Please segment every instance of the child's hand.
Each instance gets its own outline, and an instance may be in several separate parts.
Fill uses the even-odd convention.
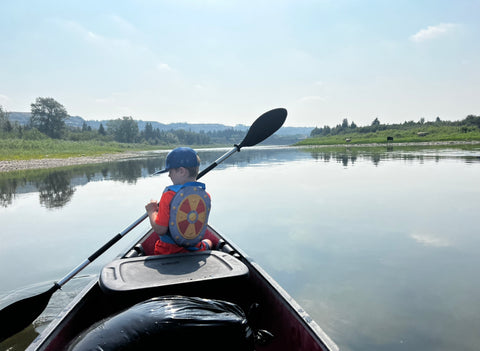
[[[158,210],[158,204],[155,200],[151,200],[145,207],[147,213],[149,214],[153,212],[157,212]]]

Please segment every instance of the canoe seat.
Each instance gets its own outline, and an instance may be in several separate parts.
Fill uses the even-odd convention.
[[[111,262],[102,269],[99,281],[101,289],[106,292],[123,292],[154,288],[165,286],[171,286],[223,279],[229,279],[248,275],[248,267],[236,258],[224,252],[216,251],[203,251],[183,254],[150,256],[146,256],[118,259]]]

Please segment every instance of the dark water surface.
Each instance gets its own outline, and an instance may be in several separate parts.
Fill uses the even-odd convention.
[[[480,232],[478,228],[480,209],[480,146],[469,147],[364,149],[274,148],[244,149],[202,178],[212,196],[211,225],[236,243],[260,264],[292,295],[343,350],[477,350],[480,343],[480,284],[477,271],[480,264]],[[46,289],[143,214],[145,205],[151,198],[158,199],[170,179],[166,176],[148,176],[164,165],[165,153],[149,154],[137,159],[106,164],[0,174],[0,308],[17,299]],[[57,292],[43,315],[27,330],[0,344],[0,350],[24,350],[37,334],[99,271],[103,265],[149,227],[144,223]],[[223,154],[225,149],[200,150],[202,169]]]

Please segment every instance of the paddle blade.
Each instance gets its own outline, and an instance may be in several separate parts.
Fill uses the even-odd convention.
[[[239,148],[246,146],[252,146],[256,145],[269,137],[275,133],[282,126],[286,119],[287,115],[287,110],[283,108],[278,108],[269,111],[260,116],[250,127],[244,140],[240,143]]]
[[[52,295],[59,287],[56,283],[54,286],[47,291],[18,301],[4,308],[0,312],[0,321],[2,321],[2,327],[0,327],[0,342],[21,331],[33,322],[45,309]]]

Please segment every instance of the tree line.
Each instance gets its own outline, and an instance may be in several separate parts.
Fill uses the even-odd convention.
[[[470,115],[460,121],[442,121],[438,116],[434,122],[426,122],[424,118],[421,118],[418,122],[410,121],[406,121],[400,124],[382,124],[378,118],[375,118],[370,125],[359,127],[353,122],[349,123],[347,118],[343,119],[343,123],[332,127],[326,125],[320,128],[316,127],[310,132],[310,137],[320,138],[318,137],[341,135],[353,133],[360,133],[364,134],[387,130],[406,130],[414,128],[424,128],[433,126],[440,127],[459,127],[462,133],[466,133],[470,131],[480,130],[480,116]]]
[[[245,132],[231,128],[224,131],[194,132],[181,129],[177,130],[173,129],[167,131],[154,128],[151,123],[146,123],[144,130],[139,130],[138,124],[130,115],[108,121],[105,126],[101,123],[98,129],[94,129],[85,123],[81,128],[77,127],[67,126],[66,121],[69,116],[64,106],[54,99],[39,97],[31,106],[31,115],[29,123],[24,126],[11,122],[8,117],[8,113],[0,104],[0,134],[4,137],[30,139],[50,138],[77,141],[99,140],[104,141],[114,141],[122,143],[144,143],[152,145],[199,145],[228,144],[236,142],[244,136]]]

